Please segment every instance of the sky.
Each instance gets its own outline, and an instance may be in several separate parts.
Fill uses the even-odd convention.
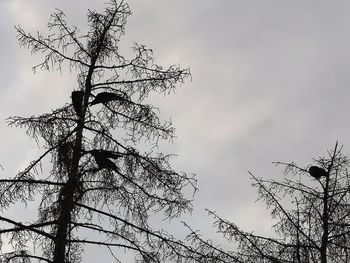
[[[153,99],[163,118],[172,120],[176,129],[176,137],[172,144],[161,144],[161,152],[177,154],[172,163],[176,170],[197,174],[199,191],[194,197],[194,212],[181,218],[210,238],[216,239],[211,218],[206,215],[204,208],[216,211],[220,216],[233,222],[245,229],[261,233],[269,233],[271,226],[270,217],[263,203],[255,202],[257,195],[251,184],[249,170],[256,176],[279,179],[283,177],[282,169],[273,165],[273,161],[294,162],[303,167],[310,165],[314,158],[325,155],[327,149],[332,149],[337,139],[344,147],[344,153],[348,155],[350,147],[349,129],[350,67],[350,1],[299,0],[295,1],[279,0],[193,0],[129,0],[133,14],[128,20],[126,34],[123,38],[123,47],[131,46],[134,41],[153,49],[157,63],[164,65],[178,64],[191,69],[192,79],[178,88],[175,94]],[[34,76],[31,67],[40,61],[40,56],[31,56],[29,51],[19,47],[13,25],[20,25],[27,31],[33,32],[44,29],[50,14],[58,7],[66,13],[68,22],[83,29],[86,23],[86,9],[102,10],[104,1],[80,0],[41,0],[0,0],[0,92],[0,123],[1,141],[0,162],[4,169],[0,174],[11,177],[40,153],[33,141],[26,137],[24,130],[8,127],[5,119],[10,116],[19,115],[25,116],[47,112],[68,102],[70,93],[76,86],[75,75],[38,71]],[[170,232],[185,232],[180,224],[170,225]]]

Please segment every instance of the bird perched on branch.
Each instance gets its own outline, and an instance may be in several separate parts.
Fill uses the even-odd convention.
[[[328,176],[328,174],[326,170],[320,167],[316,166],[311,166],[308,171],[309,171],[310,175],[316,179],[320,179],[319,178]]]
[[[121,154],[110,151],[102,150],[91,150],[87,152],[90,153],[94,158],[100,170],[101,169],[111,169],[117,172],[119,172],[119,169],[114,162],[109,159],[117,159],[121,157],[122,156]]]
[[[73,106],[74,109],[78,117],[80,117],[82,114],[82,103],[84,92],[82,91],[73,91],[71,95]]]
[[[102,153],[108,158],[113,159],[117,159],[123,156],[121,153],[112,151],[104,150],[98,150]]]
[[[122,96],[122,95],[110,92],[102,92],[98,94],[97,94],[95,98],[91,103],[91,107],[93,105],[99,104],[100,103],[105,104],[111,101],[124,101],[126,100],[125,96]]]

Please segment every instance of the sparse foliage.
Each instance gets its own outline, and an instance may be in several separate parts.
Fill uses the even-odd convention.
[[[119,257],[112,252],[119,248],[135,252],[137,262],[183,262],[183,256],[190,253],[185,245],[162,231],[152,229],[148,223],[149,216],[156,212],[163,212],[166,218],[173,218],[191,209],[191,201],[181,192],[184,187],[189,186],[196,190],[195,179],[187,174],[175,172],[169,165],[169,156],[155,151],[159,139],[170,140],[174,135],[174,129],[170,122],[160,120],[154,107],[144,102],[145,98],[152,93],[169,94],[190,75],[189,70],[174,66],[165,68],[156,64],[150,49],[136,43],[132,50],[132,58],[128,59],[119,53],[118,44],[125,30],[127,18],[131,13],[128,5],[123,1],[110,0],[103,13],[88,11],[88,33],[81,35],[76,27],[71,27],[66,23],[64,13],[58,10],[52,15],[48,25],[50,33],[46,36],[40,33],[33,35],[25,32],[21,27],[17,27],[19,43],[30,50],[32,54],[44,54],[44,60],[33,69],[56,70],[70,70],[77,73],[77,87],[72,88],[72,102],[60,108],[39,116],[8,118],[9,125],[27,129],[28,135],[36,140],[45,151],[25,169],[12,178],[0,180],[0,207],[3,212],[18,202],[30,203],[39,200],[37,219],[27,224],[1,215],[0,220],[7,227],[1,227],[0,236],[7,235],[14,251],[0,255],[0,262],[27,262],[31,260],[59,263],[68,262],[79,262],[85,246],[96,245],[108,248],[117,262]],[[50,174],[41,174],[41,165],[49,161],[53,164]]]
[[[242,262],[307,263],[323,263],[350,262],[350,183],[349,171],[350,161],[348,157],[344,156],[337,143],[334,149],[328,152],[326,157],[319,158],[314,161],[317,166],[316,170],[321,172],[321,176],[314,176],[315,167],[310,170],[305,167],[300,167],[293,163],[275,163],[285,167],[285,177],[281,180],[269,180],[252,176],[254,182],[253,186],[257,188],[259,199],[264,202],[270,210],[272,217],[276,223],[273,228],[276,235],[272,237],[261,236],[241,230],[237,225],[221,218],[218,214],[208,211],[214,218],[217,229],[232,245],[232,251],[227,251],[204,239],[194,230],[189,237],[198,251],[201,251],[207,255],[207,261],[201,262]]]

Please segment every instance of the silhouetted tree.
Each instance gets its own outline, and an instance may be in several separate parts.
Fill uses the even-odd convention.
[[[164,232],[152,229],[147,221],[151,214],[163,211],[166,218],[173,218],[191,209],[191,201],[183,195],[182,190],[187,185],[196,190],[195,179],[187,174],[175,172],[169,165],[169,156],[155,151],[159,139],[169,140],[175,135],[171,122],[161,122],[154,107],[143,102],[151,92],[166,94],[171,92],[189,76],[189,70],[173,66],[165,68],[155,63],[151,50],[142,45],[135,44],[130,60],[119,53],[118,44],[124,32],[127,18],[131,13],[127,4],[123,1],[110,0],[103,13],[88,11],[88,33],[79,35],[77,28],[68,26],[63,12],[58,11],[51,16],[48,26],[50,32],[46,37],[40,33],[34,35],[27,33],[20,27],[16,27],[20,44],[35,53],[44,53],[44,60],[34,69],[64,70],[67,64],[70,71],[77,71],[77,86],[72,88],[71,103],[49,113],[38,116],[9,118],[9,125],[26,128],[27,134],[33,138],[45,149],[42,155],[30,163],[28,167],[12,178],[0,180],[0,207],[3,212],[20,202],[28,203],[39,200],[37,219],[23,224],[20,219],[0,217],[4,227],[0,228],[0,236],[8,235],[14,251],[0,255],[0,262],[26,262],[30,259],[58,263],[80,261],[84,245],[106,246],[117,261],[119,256],[113,254],[113,250],[120,248],[136,252],[137,262],[182,262],[182,256],[191,254],[183,244]],[[46,160],[52,162],[52,171],[48,174],[40,173],[41,163]]]
[[[271,211],[272,218],[277,222],[273,227],[275,233],[274,237],[261,236],[241,230],[237,225],[221,218],[216,212],[208,211],[215,219],[215,225],[220,233],[233,245],[232,251],[228,251],[206,240],[195,231],[188,237],[197,249],[208,256],[201,262],[244,262],[305,263],[309,262],[318,263],[325,263],[350,262],[350,177],[349,173],[350,163],[349,159],[342,154],[342,150],[336,143],[334,150],[328,151],[327,156],[315,160],[316,166],[311,166],[310,174],[307,168],[300,167],[293,163],[275,163],[285,166],[285,176],[283,180],[269,180],[258,178],[251,174],[254,181],[253,186],[257,187],[259,199],[265,202],[267,206]],[[314,171],[320,172],[320,176],[315,176]]]

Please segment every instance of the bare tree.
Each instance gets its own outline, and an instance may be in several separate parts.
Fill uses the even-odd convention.
[[[29,166],[14,177],[0,180],[0,207],[4,212],[17,203],[39,200],[37,220],[27,223],[4,216],[0,217],[4,227],[0,228],[0,236],[9,238],[14,251],[0,255],[0,262],[27,262],[31,260],[59,263],[80,261],[84,246],[95,245],[107,247],[118,262],[119,257],[114,252],[121,248],[135,252],[137,262],[181,262],[183,256],[191,254],[183,243],[164,232],[152,229],[148,222],[149,216],[157,212],[163,212],[166,218],[173,218],[192,209],[191,201],[181,192],[186,185],[196,191],[196,182],[193,176],[176,172],[170,167],[169,156],[156,152],[159,139],[170,140],[174,135],[174,128],[170,122],[160,120],[154,107],[145,103],[144,99],[151,93],[169,94],[190,75],[189,70],[173,66],[165,68],[155,63],[151,50],[142,45],[135,44],[130,60],[119,53],[118,44],[125,30],[127,18],[131,13],[128,5],[124,1],[110,0],[103,13],[88,11],[88,33],[80,35],[78,29],[67,24],[64,13],[59,10],[51,16],[48,26],[50,33],[46,36],[40,33],[34,34],[26,33],[21,27],[17,27],[19,43],[30,50],[32,54],[44,53],[44,60],[33,69],[56,70],[69,70],[77,72],[77,86],[71,90],[72,102],[49,113],[38,116],[8,118],[9,125],[23,128],[44,150],[41,156],[32,161]],[[53,168],[49,174],[41,174],[41,164],[50,160]]]
[[[237,225],[221,218],[216,212],[208,211],[215,219],[215,225],[220,233],[233,245],[232,251],[228,251],[206,240],[194,230],[189,237],[196,249],[208,255],[205,262],[259,262],[302,263],[309,262],[320,263],[350,262],[350,181],[349,170],[350,162],[348,158],[342,154],[342,149],[337,143],[334,149],[327,152],[327,156],[313,160],[315,165],[304,168],[292,163],[275,163],[285,166],[285,177],[281,180],[269,180],[252,176],[254,182],[253,186],[257,188],[259,199],[266,203],[271,212],[272,217],[277,223],[272,227],[275,233],[274,237],[261,236],[241,230]]]

